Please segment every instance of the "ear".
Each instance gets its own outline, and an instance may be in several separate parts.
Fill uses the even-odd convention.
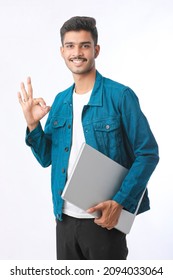
[[[60,50],[61,56],[64,57],[64,49],[62,45],[60,48]]]
[[[95,48],[95,57],[96,59],[99,54],[100,52],[100,45],[96,45]]]

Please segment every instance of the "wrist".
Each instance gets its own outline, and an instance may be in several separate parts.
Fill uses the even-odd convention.
[[[34,124],[27,124],[27,126],[30,132],[32,131],[38,126],[39,122],[38,122]]]
[[[112,200],[113,205],[114,205],[118,208],[123,209],[123,206],[115,201],[116,200]]]

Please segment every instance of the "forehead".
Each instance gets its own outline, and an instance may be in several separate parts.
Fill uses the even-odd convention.
[[[63,43],[66,44],[64,43],[72,42],[76,44],[78,44],[82,42],[88,41],[89,42],[94,43],[94,41],[92,37],[90,32],[89,31],[81,30],[79,31],[69,31],[65,33],[64,39]]]

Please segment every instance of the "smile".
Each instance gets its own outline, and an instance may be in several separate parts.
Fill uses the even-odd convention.
[[[81,64],[83,62],[88,61],[84,58],[71,58],[70,61],[76,64]]]

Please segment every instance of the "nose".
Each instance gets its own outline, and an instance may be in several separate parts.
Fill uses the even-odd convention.
[[[82,56],[83,54],[82,48],[80,46],[76,45],[73,51],[73,56],[78,57],[78,56]]]

